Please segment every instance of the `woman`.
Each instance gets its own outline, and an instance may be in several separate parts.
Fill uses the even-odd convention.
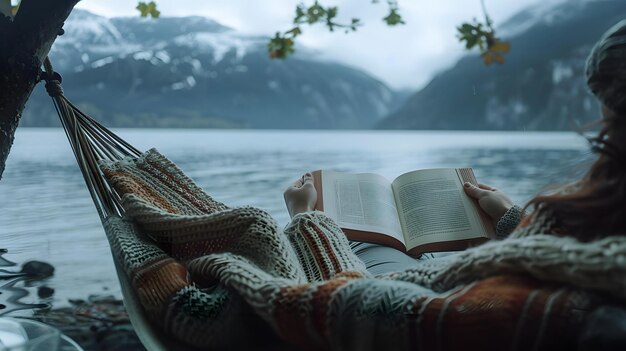
[[[478,200],[480,206],[495,222],[497,238],[506,237],[518,226],[518,236],[542,233],[572,236],[582,241],[587,241],[605,236],[626,234],[626,139],[626,21],[622,21],[607,32],[592,50],[587,62],[586,75],[588,87],[602,105],[602,128],[598,136],[589,140],[593,151],[600,155],[586,175],[577,182],[565,187],[555,194],[537,196],[528,203],[535,212],[520,226],[523,210],[517,206],[502,192],[488,185],[480,184],[479,188],[467,182],[464,188],[468,196]],[[352,248],[365,263],[370,273],[379,274],[411,268],[415,263],[413,259],[400,251],[375,244],[353,243]],[[317,199],[312,176],[308,173],[286,190],[284,195],[287,207],[291,216],[313,210]]]

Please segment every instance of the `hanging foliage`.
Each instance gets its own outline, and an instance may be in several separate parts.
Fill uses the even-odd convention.
[[[483,0],[481,2],[484,15],[484,24],[474,19],[473,23],[464,23],[457,28],[458,32],[458,37],[461,42],[465,42],[466,49],[471,50],[476,47],[480,50],[481,56],[486,65],[490,65],[494,63],[503,64],[505,60],[504,55],[510,51],[510,43],[501,40],[497,37],[493,26],[493,22],[488,14]]]
[[[322,23],[332,32],[338,28],[342,29],[346,32],[355,31],[361,25],[359,19],[354,18],[348,23],[341,23],[336,21],[338,11],[338,7],[323,7],[317,0],[312,5],[308,7],[303,4],[297,5],[295,16],[293,22],[295,26],[282,33],[278,31],[268,44],[268,50],[271,58],[285,59],[290,55],[295,52],[295,38],[303,33],[301,27],[303,24],[312,25],[318,23]]]
[[[142,17],[147,17],[149,16],[153,18],[157,18],[160,16],[160,12],[161,11],[157,10],[157,6],[155,2],[153,1],[148,2],[150,3],[143,2],[139,2],[136,8],[140,13],[141,18]]]
[[[338,7],[326,7],[322,5],[316,0],[310,7],[303,4],[297,6],[293,22],[295,26],[291,29],[284,32],[277,32],[268,44],[268,50],[271,58],[285,59],[290,55],[295,52],[294,46],[296,37],[302,34],[302,25],[312,25],[320,23],[326,26],[332,32],[338,28],[343,29],[345,33],[356,31],[361,25],[361,21],[357,18],[352,18],[348,23],[341,23],[336,21],[338,11]],[[399,12],[398,6],[396,0],[387,0],[389,11],[387,16],[383,17],[383,21],[390,26],[400,25],[405,23]],[[372,3],[378,3],[380,0],[372,0]]]
[[[295,52],[295,39],[303,33],[302,25],[312,25],[321,23],[328,27],[331,32],[338,28],[344,29],[346,33],[356,31],[361,25],[359,18],[352,18],[350,23],[340,23],[336,21],[338,7],[325,7],[316,0],[311,6],[297,5],[294,20],[294,27],[284,32],[279,32],[268,42],[268,50],[271,58],[284,59]],[[502,64],[505,60],[504,55],[510,51],[510,43],[498,38],[491,19],[487,12],[484,0],[480,0],[485,20],[482,22],[476,21],[464,23],[457,27],[459,41],[464,42],[467,50],[472,50],[477,47],[485,64],[490,65],[494,63]],[[387,0],[388,13],[382,20],[389,26],[393,26],[405,24],[398,7],[397,0]],[[380,0],[372,0],[372,3],[378,3]]]
[[[338,7],[334,6],[325,6],[317,0],[310,6],[303,4],[297,4],[293,21],[294,27],[284,32],[278,32],[269,41],[267,46],[270,58],[285,59],[295,52],[296,38],[302,34],[304,25],[322,24],[327,27],[329,31],[333,32],[337,29],[341,29],[346,33],[356,31],[362,24],[358,18],[353,18],[345,23],[337,21]],[[484,0],[480,0],[484,17],[484,23],[475,19],[471,22],[463,23],[457,27],[459,41],[464,42],[467,50],[478,49],[485,64],[490,65],[494,63],[502,64],[505,60],[505,54],[509,52],[511,48],[509,43],[498,38],[491,19],[487,12]],[[389,26],[405,25],[396,0],[386,0],[388,7],[388,14],[381,19]],[[160,14],[155,1],[146,2],[140,1],[136,7],[142,17],[158,18]],[[13,15],[19,10],[19,0],[11,8]],[[372,0],[372,3],[379,3],[381,0]]]

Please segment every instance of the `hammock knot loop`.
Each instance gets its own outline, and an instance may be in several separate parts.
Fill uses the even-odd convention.
[[[46,81],[45,87],[48,94],[52,97],[57,97],[63,95],[64,93],[63,89],[61,85],[61,82],[57,80],[48,80],[50,81]]]
[[[52,72],[51,74],[45,71],[41,71],[39,74],[39,81],[44,81],[49,82],[47,81],[55,80],[59,82],[60,83],[62,83],[63,79],[61,75],[57,72]]]
[[[51,97],[57,97],[63,95],[64,93],[63,89],[61,85],[62,81],[62,77],[58,72],[54,72],[51,74],[45,71],[40,73],[40,81],[44,81],[46,82],[45,86],[46,90]]]

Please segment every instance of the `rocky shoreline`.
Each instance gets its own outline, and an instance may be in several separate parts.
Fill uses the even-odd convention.
[[[131,324],[122,301],[110,296],[97,296],[93,295],[86,300],[69,300],[70,306],[57,308],[36,310],[31,318],[55,327],[78,343],[86,351],[141,351],[145,350]]]
[[[86,299],[68,300],[70,306],[54,308],[50,303],[55,290],[46,285],[48,278],[54,275],[55,268],[49,263],[40,261],[28,261],[22,265],[20,270],[9,271],[5,269],[0,270],[0,316],[9,315],[13,312],[23,310],[34,310],[33,314],[29,316],[22,316],[48,324],[58,329],[77,343],[86,351],[106,351],[110,350],[129,351],[145,351],[132,326],[122,301],[112,296],[91,295]],[[7,249],[0,249],[0,267],[16,267],[17,264],[4,258],[3,254],[7,253]],[[30,294],[35,289],[40,303],[21,303],[20,299]]]
[[[79,344],[86,351],[104,351],[108,350],[131,351],[141,351],[145,350],[138,338],[130,322],[122,301],[110,296],[97,296],[93,295],[86,300],[69,300],[70,306],[50,309],[37,310],[31,318],[56,327]]]

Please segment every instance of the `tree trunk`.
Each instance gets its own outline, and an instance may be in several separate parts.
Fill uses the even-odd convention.
[[[0,14],[0,180],[4,171],[6,161],[13,143],[15,132],[25,105],[34,87],[38,82],[41,65],[68,16],[78,0],[22,0],[17,14],[13,20]]]

